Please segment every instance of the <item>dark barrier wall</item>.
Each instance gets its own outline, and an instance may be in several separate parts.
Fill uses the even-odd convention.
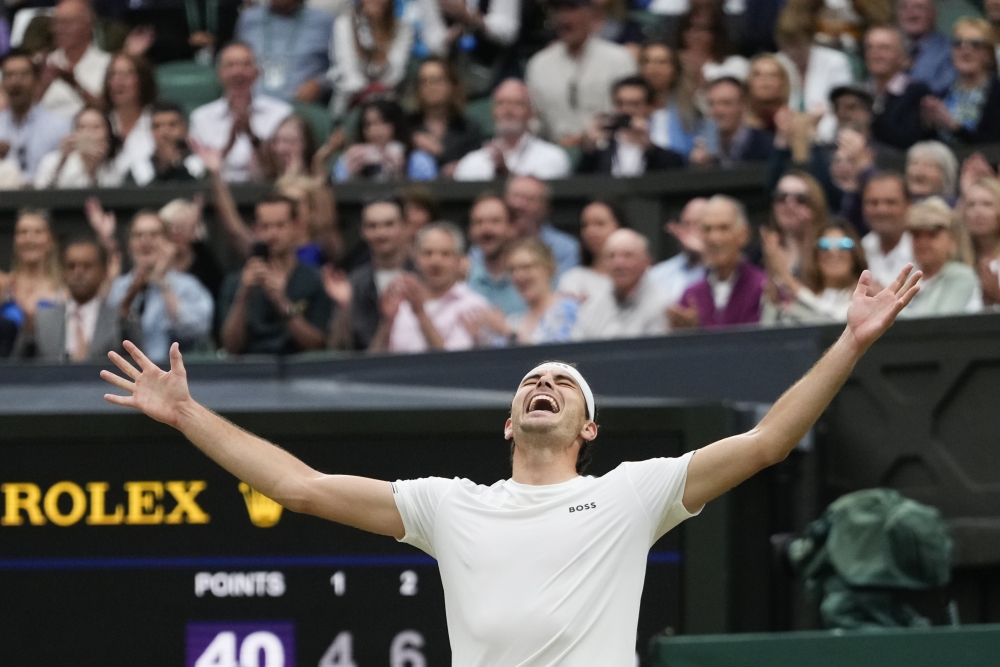
[[[656,667],[727,667],[734,664],[743,667],[773,667],[779,665],[807,665],[814,667],[938,667],[945,665],[956,667],[978,667],[995,663],[1000,647],[1000,625],[986,625],[975,627],[895,630],[877,633],[869,632],[819,632],[691,637],[667,637],[659,639],[651,647]]]
[[[0,499],[4,503],[0,523],[0,664],[21,666],[65,664],[179,666],[234,664],[227,658],[244,650],[285,657],[285,665],[448,665],[450,661],[440,580],[433,560],[408,545],[283,510],[216,466],[173,431],[141,416],[120,411],[101,416],[80,415],[5,417],[0,450]],[[487,484],[509,476],[509,448],[500,435],[505,409],[470,410],[279,412],[232,413],[237,423],[269,437],[321,470],[391,479],[425,476],[462,476]],[[605,410],[593,468],[597,475],[627,460],[674,456],[731,433],[736,423],[734,411],[693,405],[689,407]],[[637,646],[641,654],[655,632],[701,622],[713,591],[702,589],[705,545],[679,529],[665,536],[650,552]]]

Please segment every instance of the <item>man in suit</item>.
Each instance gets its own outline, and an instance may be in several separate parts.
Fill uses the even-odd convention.
[[[118,314],[100,294],[107,272],[107,255],[105,250],[95,239],[79,239],[69,243],[63,252],[62,263],[63,278],[68,294],[66,302],[38,310],[33,334],[25,331],[16,345],[18,356],[35,358],[43,361],[64,362],[103,361],[110,350],[120,350],[123,339]]]
[[[695,141],[695,146],[689,157],[690,164],[707,166],[713,165],[725,168],[731,168],[745,162],[768,160],[773,149],[774,135],[768,131],[752,128],[745,123],[746,101],[747,92],[744,84],[736,78],[726,76],[715,80],[708,84],[706,95],[710,112],[710,119],[703,132]]]
[[[676,152],[658,147],[651,142],[649,130],[649,118],[653,110],[655,94],[651,87],[641,76],[630,76],[617,81],[612,88],[615,115],[600,114],[595,118],[583,141],[584,151],[579,168],[579,173],[599,173],[622,177],[639,176],[649,171],[679,168],[684,165],[684,158]]]

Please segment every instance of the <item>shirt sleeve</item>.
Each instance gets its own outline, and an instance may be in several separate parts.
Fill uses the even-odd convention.
[[[657,458],[639,462],[629,462],[622,464],[642,507],[651,521],[650,546],[666,533],[683,521],[701,512],[690,513],[682,503],[686,483],[688,467],[693,451],[680,457],[674,458]]]
[[[442,500],[453,487],[458,483],[458,479],[449,479],[432,477],[412,480],[398,480],[392,484],[393,497],[404,524],[405,534],[399,541],[416,547],[436,558],[435,547],[435,529],[437,514]]]

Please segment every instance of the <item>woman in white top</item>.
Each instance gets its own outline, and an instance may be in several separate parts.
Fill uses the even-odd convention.
[[[48,154],[42,159],[36,172],[35,189],[58,188],[119,187],[128,172],[117,164],[118,143],[107,117],[102,111],[88,106],[74,118],[74,131],[63,142],[59,150]]]
[[[127,172],[135,161],[148,159],[156,147],[151,132],[151,120],[150,105],[156,100],[157,94],[156,80],[149,63],[142,57],[121,52],[114,55],[108,67],[105,79],[104,100],[112,129],[121,146],[116,161],[121,169]]]
[[[814,113],[821,116],[817,131],[817,141],[824,143],[833,143],[838,123],[829,105],[829,95],[835,88],[852,83],[853,75],[849,59],[842,52],[812,43],[817,29],[815,17],[798,7],[790,5],[780,12],[774,35],[781,51],[776,55],[788,72],[791,85],[789,105],[793,111]]]
[[[840,322],[845,322],[853,291],[861,274],[867,267],[864,253],[856,233],[848,223],[830,223],[823,229],[812,250],[811,270],[800,280],[787,270],[788,263],[780,260],[781,249],[775,242],[776,238],[764,236],[765,253],[773,259],[767,262],[769,277],[763,300],[761,324],[765,326],[786,326]]]
[[[358,0],[352,11],[337,17],[333,31],[333,63],[329,76],[336,92],[331,101],[333,117],[341,117],[353,103],[359,101],[354,98],[376,84],[388,89],[394,89],[403,82],[414,37],[412,27],[395,17],[393,0]]]
[[[970,238],[974,257],[974,265],[980,281],[985,306],[995,309],[1000,305],[1000,229],[1000,181],[993,177],[983,177],[964,188],[961,207],[961,219]]]
[[[625,226],[623,214],[615,203],[602,200],[594,200],[581,211],[580,226],[580,233],[582,244],[582,265],[568,270],[561,277],[557,289],[558,295],[570,298],[582,303],[591,297],[608,289],[611,283],[608,269],[602,250],[607,240],[613,232]]]

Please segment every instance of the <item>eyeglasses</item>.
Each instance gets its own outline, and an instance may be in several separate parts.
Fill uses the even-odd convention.
[[[805,193],[793,193],[780,191],[776,191],[773,196],[773,201],[776,203],[783,203],[790,199],[796,203],[802,205],[809,204],[809,196]]]
[[[834,249],[849,251],[855,247],[855,243],[851,238],[845,237],[837,239],[832,239],[824,237],[819,239],[817,242],[817,247],[822,251],[830,251]]]
[[[923,227],[909,228],[908,230],[912,238],[922,238],[926,237],[931,238],[936,238],[941,232],[945,230],[945,227],[939,226],[932,226],[930,227]]]
[[[978,39],[969,39],[953,38],[951,44],[953,48],[958,49],[965,47],[976,49],[983,49],[988,48],[991,46],[987,41]]]

